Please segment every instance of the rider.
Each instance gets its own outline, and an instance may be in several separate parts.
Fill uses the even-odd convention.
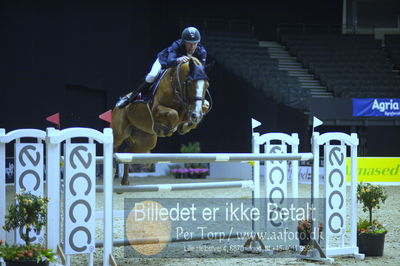
[[[180,63],[186,62],[189,60],[189,56],[193,56],[200,60],[200,61],[204,66],[206,62],[207,53],[204,47],[199,43],[201,39],[200,32],[194,27],[187,27],[182,31],[181,38],[173,42],[172,45],[158,53],[157,60],[153,64],[150,72],[146,76],[145,81],[136,89],[131,93],[123,97],[117,102],[116,106],[120,108],[124,107],[128,104],[136,97],[139,92],[147,92],[151,85],[156,79],[162,69],[164,69],[178,65]]]

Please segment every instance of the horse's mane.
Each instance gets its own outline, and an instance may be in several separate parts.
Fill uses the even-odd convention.
[[[195,57],[191,56],[188,57],[191,59],[188,61],[186,62],[181,64],[180,67],[184,68],[187,72],[190,77],[191,75],[191,79],[194,80],[204,79],[208,79],[208,77],[205,70],[203,65],[200,60]],[[196,65],[195,69],[192,69],[189,73],[190,67],[190,60]]]

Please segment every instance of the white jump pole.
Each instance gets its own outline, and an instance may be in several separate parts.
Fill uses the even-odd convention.
[[[116,247],[134,245],[152,244],[169,243],[190,242],[194,241],[215,240],[228,239],[243,238],[243,234],[232,232],[234,233],[226,232],[225,235],[216,235],[212,237],[208,236],[197,235],[193,235],[189,240],[182,238],[172,237],[171,239],[147,238],[138,238],[130,240],[126,239],[113,239],[113,246]],[[96,240],[96,248],[103,247],[103,240]]]
[[[114,186],[114,192],[118,193],[127,192],[165,192],[174,191],[197,190],[211,189],[232,188],[254,188],[253,181],[229,181],[225,182],[213,182],[191,183],[167,184],[155,184],[141,185],[119,186]],[[96,192],[104,192],[104,185],[96,185]]]
[[[136,153],[138,154],[130,153],[114,153],[114,159],[120,163],[149,163],[153,162],[166,163],[176,163],[183,162],[192,163],[199,162],[197,163],[214,162],[243,162],[254,161],[277,160],[291,160],[289,161],[298,160],[309,160],[313,159],[313,153],[281,154],[265,154],[243,153],[193,153],[189,154],[175,153]]]

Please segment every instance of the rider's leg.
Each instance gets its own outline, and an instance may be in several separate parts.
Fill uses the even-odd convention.
[[[139,93],[139,92],[146,93],[150,87],[151,85],[156,79],[160,72],[162,67],[158,59],[153,63],[151,70],[146,76],[145,81],[140,84],[138,88],[134,89],[131,93],[123,97],[118,101],[116,105],[119,109],[124,107],[132,101]]]
[[[155,81],[160,72],[162,67],[158,59],[153,63],[151,70],[150,71],[146,76],[145,80],[146,82],[151,84],[152,83]]]
[[[153,64],[150,72],[146,75],[145,80],[140,86],[137,92],[141,92],[144,94],[148,92],[148,90],[155,81],[161,71],[162,66],[161,65],[159,62],[158,58]]]

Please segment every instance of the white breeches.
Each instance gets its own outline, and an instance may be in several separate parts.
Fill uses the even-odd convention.
[[[162,67],[158,59],[153,63],[151,70],[146,76],[145,81],[149,83],[153,83],[159,74],[161,70]]]

